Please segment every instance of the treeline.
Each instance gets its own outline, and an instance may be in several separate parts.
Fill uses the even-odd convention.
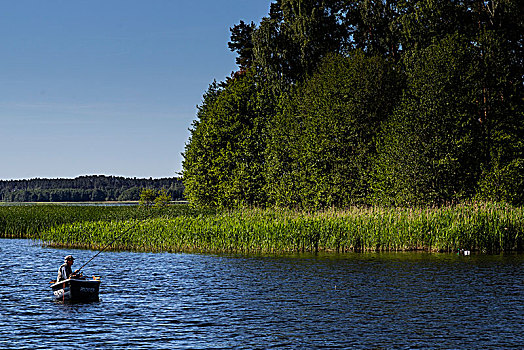
[[[211,83],[199,107],[184,154],[183,175],[187,199],[199,206],[226,207],[245,205],[312,208],[369,204],[402,206],[419,205],[438,205],[478,199],[522,205],[524,201],[524,8],[523,2],[508,0],[487,1],[471,0],[381,0],[277,0],[272,3],[268,15],[258,24],[241,22],[231,28],[230,49],[236,52],[239,70],[224,81]]]
[[[0,180],[0,200],[10,202],[73,202],[96,201],[130,201],[139,200],[142,189],[166,190],[169,197],[173,200],[183,199],[184,186],[179,178],[165,178],[155,179],[131,178],[97,175],[83,176],[72,179],[43,179],[39,178],[24,180]]]

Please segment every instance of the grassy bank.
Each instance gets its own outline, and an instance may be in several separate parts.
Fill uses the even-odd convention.
[[[194,210],[190,209],[187,205],[174,205],[162,210],[146,210],[137,206],[91,206],[44,204],[37,204],[33,205],[0,205],[0,238],[38,238],[41,233],[54,227],[66,224],[94,222],[100,222],[123,221],[132,219],[139,220],[149,217],[158,217],[162,216],[173,217],[180,215],[194,215]]]
[[[408,250],[453,251],[464,249],[491,253],[505,251],[523,251],[524,209],[492,204],[471,204],[431,209],[367,208],[353,208],[345,210],[332,210],[313,213],[271,209],[266,210],[256,209],[237,210],[215,214],[203,214],[195,212],[162,215],[145,219],[131,218],[124,220],[87,220],[49,227],[38,234],[38,238],[53,246],[71,246],[97,249],[107,244],[120,234],[126,232],[111,248],[142,251],[205,252],[251,252],[334,251],[338,252],[367,250],[388,251]]]

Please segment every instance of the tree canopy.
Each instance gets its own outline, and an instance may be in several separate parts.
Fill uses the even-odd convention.
[[[524,8],[520,2],[508,0],[477,1],[425,0],[276,0],[259,24],[241,22],[231,28],[230,49],[237,53],[238,71],[222,82],[211,84],[198,110],[184,154],[183,175],[187,198],[196,206],[272,205],[307,208],[340,207],[354,204],[409,205],[436,205],[478,198],[520,204],[524,203]]]
[[[139,200],[141,190],[146,188],[158,190],[165,189],[171,200],[178,200],[183,199],[184,186],[179,178],[162,178],[158,179],[128,178],[116,176],[95,175],[81,176],[71,179],[53,179],[39,178],[23,180],[0,180],[0,200],[11,202],[75,202],[98,201],[134,201]]]

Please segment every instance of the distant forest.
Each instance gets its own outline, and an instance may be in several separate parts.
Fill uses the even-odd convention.
[[[241,22],[232,27],[229,48],[237,54],[238,70],[223,81],[211,83],[199,106],[184,153],[183,172],[186,198],[194,204],[205,207],[270,206],[312,209],[364,205],[397,206],[434,206],[471,201],[493,201],[524,205],[524,1],[434,0],[273,0],[267,15],[258,24]]]
[[[0,200],[8,202],[78,202],[101,201],[130,201],[139,200],[141,190],[146,188],[158,190],[165,189],[172,200],[183,200],[184,187],[180,179],[174,177],[155,179],[131,178],[97,175],[82,176],[72,179],[51,179],[39,178],[24,180],[0,180]]]

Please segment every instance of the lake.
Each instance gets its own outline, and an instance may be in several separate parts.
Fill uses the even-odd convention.
[[[30,240],[0,239],[0,349],[44,349],[70,347],[81,349],[224,349],[284,348],[289,349],[450,349],[521,348],[524,344],[524,255],[480,255],[462,256],[451,254],[407,253],[366,253],[272,256],[232,256],[156,253],[103,252],[82,270],[85,274],[101,276],[100,302],[84,304],[64,304],[53,301],[49,280],[56,279],[56,272],[65,255],[72,254],[76,259],[73,269],[86,263],[96,252],[85,250],[64,250],[45,248]]]

